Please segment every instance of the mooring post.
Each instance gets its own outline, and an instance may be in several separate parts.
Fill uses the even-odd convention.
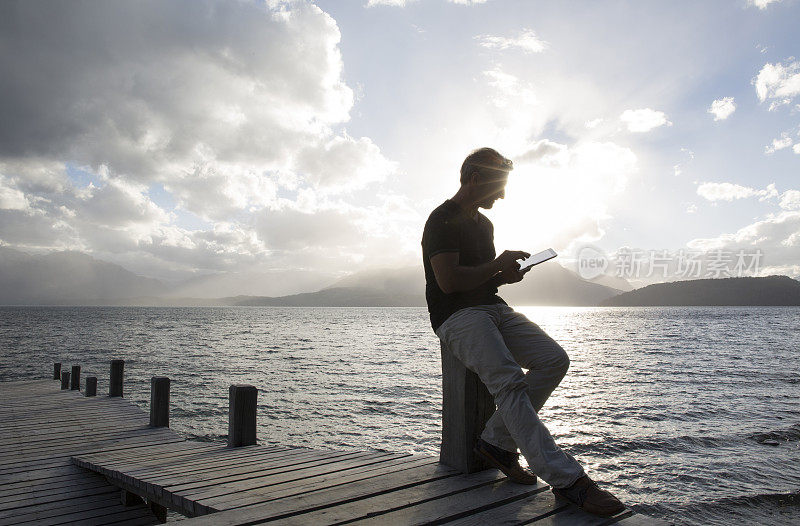
[[[169,427],[169,408],[170,386],[170,379],[167,377],[151,377],[151,384],[150,415],[150,427]]]
[[[231,385],[229,389],[229,421],[228,444],[229,447],[247,446],[256,444],[256,427],[257,389],[251,385]]]
[[[485,427],[486,422],[495,410],[493,397],[477,375],[468,369],[442,344],[441,352],[443,396],[442,409],[442,441],[440,451],[440,462],[466,473],[480,471],[490,467],[484,460],[473,453],[473,446]]]
[[[86,378],[85,397],[91,397],[96,396],[97,384],[97,378],[93,376]]]
[[[80,390],[80,377],[81,365],[73,365],[71,375],[71,381],[70,390]]]
[[[61,363],[59,362],[54,362],[54,367],[53,380],[60,380],[61,378]]]
[[[123,382],[124,360],[111,360],[110,373],[109,396],[112,397],[123,397]]]
[[[61,390],[67,390],[69,389],[70,379],[70,373],[65,371],[61,373]]]

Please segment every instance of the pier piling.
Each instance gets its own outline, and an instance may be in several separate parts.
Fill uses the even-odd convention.
[[[61,364],[60,362],[56,362],[53,364],[54,366],[53,380],[60,380],[61,376]]]
[[[123,382],[124,360],[112,360],[110,369],[109,397],[123,397]]]
[[[170,379],[167,377],[151,377],[151,384],[150,415],[150,427],[169,427],[169,409],[170,387]]]
[[[249,385],[231,385],[229,389],[229,419],[228,446],[233,447],[256,445],[256,425],[257,391],[256,387]]]
[[[97,384],[97,378],[93,376],[86,378],[85,396],[90,397],[96,396]]]
[[[69,389],[70,379],[70,372],[65,371],[61,373],[61,390],[67,390]]]
[[[80,390],[80,377],[81,365],[73,365],[72,368],[71,377],[70,390]]]

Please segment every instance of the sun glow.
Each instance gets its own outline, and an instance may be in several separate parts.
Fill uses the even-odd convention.
[[[629,176],[635,170],[636,158],[631,151],[611,143],[586,143],[569,149],[565,147],[554,154],[518,166],[510,176],[504,200],[498,201],[488,214],[495,225],[495,242],[498,252],[507,249],[517,249],[535,252],[551,247],[558,251],[567,248],[571,242],[591,242],[603,237],[602,222],[610,217],[607,211],[609,202],[624,189]]]

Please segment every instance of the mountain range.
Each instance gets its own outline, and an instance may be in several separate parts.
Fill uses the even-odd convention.
[[[292,282],[277,271],[207,275],[172,284],[137,275],[118,265],[96,259],[83,253],[67,251],[35,256],[0,245],[0,305],[112,305],[173,306],[230,305],[263,306],[419,306],[425,306],[425,282],[422,266],[360,271],[342,278],[305,271],[291,272]],[[800,282],[785,276],[696,280],[656,284],[634,290],[624,279],[607,276],[600,283],[583,280],[575,273],[552,261],[534,268],[521,283],[500,287],[499,294],[511,305],[616,306],[641,305],[800,305]],[[290,293],[298,288],[312,291]]]

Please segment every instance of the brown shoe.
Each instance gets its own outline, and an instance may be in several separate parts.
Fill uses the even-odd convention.
[[[486,460],[490,465],[500,470],[513,481],[521,484],[534,485],[538,482],[536,475],[526,470],[519,465],[518,454],[503,450],[486,442],[479,438],[474,449],[475,453]]]
[[[600,516],[607,517],[617,514],[627,508],[615,497],[607,491],[600,489],[595,482],[585,475],[567,488],[552,488],[552,492],[557,496],[565,499],[575,504],[587,512]]]

